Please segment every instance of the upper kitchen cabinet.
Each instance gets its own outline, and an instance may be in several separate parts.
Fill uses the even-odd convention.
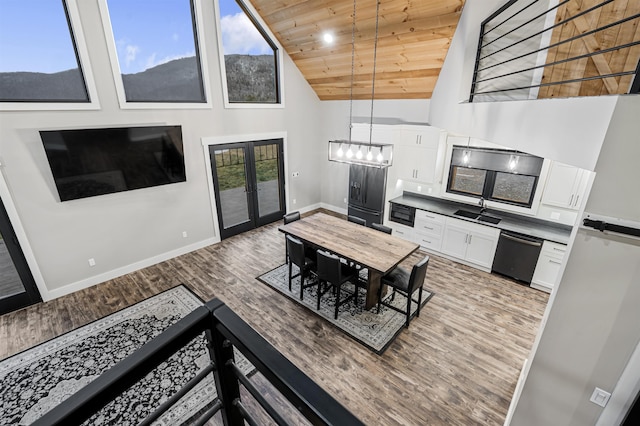
[[[589,178],[591,172],[579,168],[558,162],[553,161],[548,175],[542,198],[542,203],[548,205],[574,210],[578,210],[582,204]]]
[[[397,126],[382,124],[373,124],[372,126],[368,123],[352,123],[351,140],[353,141],[379,143],[389,144],[395,142],[395,127]]]
[[[439,147],[442,139],[446,137],[446,133],[440,129],[429,126],[412,126],[406,125],[399,128],[398,138],[394,150],[394,164],[398,164],[398,178],[409,181],[425,183],[431,183],[435,182]]]

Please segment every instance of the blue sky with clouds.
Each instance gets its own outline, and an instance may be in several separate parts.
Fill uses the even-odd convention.
[[[194,56],[195,49],[189,0],[107,0],[121,70],[124,74],[139,72],[159,64],[183,57]],[[0,72],[17,71],[35,71],[51,73],[77,67],[65,19],[61,1],[49,0],[0,0]],[[271,54],[272,50],[234,0],[220,0],[221,30],[224,54]]]

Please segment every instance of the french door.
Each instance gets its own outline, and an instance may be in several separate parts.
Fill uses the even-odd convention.
[[[282,219],[285,212],[283,139],[263,140],[217,145],[211,145],[209,149],[221,239]]]
[[[5,208],[4,204],[0,198],[0,315],[41,301],[42,300],[10,220]]]

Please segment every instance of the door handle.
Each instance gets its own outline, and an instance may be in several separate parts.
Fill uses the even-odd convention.
[[[520,243],[536,247],[540,247],[543,243],[526,240],[519,238],[506,234],[502,234],[501,237],[507,239]]]
[[[469,237],[468,244],[471,244],[472,236],[470,233],[468,236]]]

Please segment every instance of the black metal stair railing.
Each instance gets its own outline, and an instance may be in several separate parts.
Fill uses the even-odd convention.
[[[288,360],[219,299],[214,299],[195,310],[67,399],[36,421],[32,425],[72,425],[81,424],[88,419],[196,337],[204,332],[207,339],[211,362],[178,391],[147,416],[140,424],[147,425],[155,421],[183,396],[208,375],[213,373],[218,396],[209,409],[198,418],[194,424],[203,425],[220,411],[224,425],[259,424],[243,403],[240,393],[240,383],[247,390],[278,426],[288,424],[275,407],[270,404],[236,365],[234,359],[234,348],[242,353],[253,365],[312,425],[364,425],[361,421]]]

